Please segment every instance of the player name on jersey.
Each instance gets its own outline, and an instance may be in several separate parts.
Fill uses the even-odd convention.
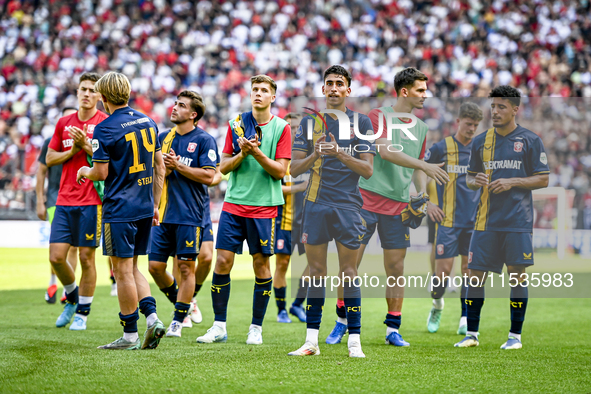
[[[467,173],[467,169],[468,167],[466,164],[465,166],[459,165],[447,165],[446,167],[446,171],[449,173],[463,174]]]

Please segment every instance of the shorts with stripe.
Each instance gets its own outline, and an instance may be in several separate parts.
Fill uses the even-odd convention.
[[[152,216],[130,222],[123,222],[103,223],[103,254],[107,256],[113,256],[121,258],[128,258],[140,255],[147,255],[150,251],[150,247],[152,223]]]
[[[265,255],[271,255],[275,254],[276,232],[276,218],[247,218],[222,211],[220,218],[216,242],[216,249],[221,249],[230,251],[235,253],[242,254],[244,240],[246,240],[248,245],[250,255],[261,253]]]
[[[56,206],[51,224],[50,243],[65,243],[75,247],[91,247],[95,248],[100,245],[101,229],[102,205],[74,206]]]
[[[152,230],[151,250],[149,256],[149,261],[167,262],[169,256],[197,256],[200,250],[203,232],[201,227],[177,224],[161,223],[160,226],[154,227]]]

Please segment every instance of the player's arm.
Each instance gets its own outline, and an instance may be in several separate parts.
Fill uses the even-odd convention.
[[[51,148],[48,148],[46,159],[47,167],[50,167],[62,164],[67,161],[71,159],[74,155],[80,151],[80,147],[74,145],[70,150],[63,152],[58,152]]]
[[[80,184],[86,181],[82,178],[86,178],[92,181],[103,181],[107,178],[108,174],[108,167],[109,163],[95,162],[94,163],[92,168],[85,166],[81,167],[78,171],[76,181]]]
[[[315,150],[311,155],[307,156],[307,154],[305,151],[299,150],[294,149],[292,155],[292,159],[290,171],[292,177],[296,177],[306,172],[313,167],[315,161],[320,158],[320,154]]]
[[[220,169],[220,165],[219,162],[216,166],[215,173],[212,183],[208,186],[212,187],[217,185],[221,182],[222,178],[222,174]]]
[[[220,169],[222,174],[225,175],[233,171],[238,168],[246,156],[241,150],[240,152],[234,156],[230,154],[223,152],[221,158]]]
[[[175,154],[174,150],[171,149],[169,154],[164,154],[164,164],[166,167],[168,174],[168,170],[172,171],[176,171],[190,180],[210,186],[214,179],[216,170],[212,168],[190,167],[180,162],[180,157]]]
[[[420,170],[415,170],[413,174],[413,182],[417,191],[420,192],[426,193],[427,187],[428,177],[424,171]]]
[[[397,165],[422,171],[429,177],[433,178],[440,185],[449,182],[449,175],[441,168],[444,164],[443,162],[435,164],[425,162],[425,161],[414,158],[401,151],[392,152],[386,148],[391,145],[389,140],[386,138],[378,138],[375,143],[376,147],[380,147],[377,150],[382,159],[386,160]]]
[[[512,188],[519,188],[529,190],[534,190],[547,187],[549,182],[549,174],[538,174],[529,177],[517,178],[501,178],[494,181],[490,183],[489,187],[489,191],[495,194],[498,194],[509,190]]]
[[[253,140],[249,140],[243,137],[239,138],[238,141],[241,151],[244,156],[248,155],[252,155],[254,159],[258,162],[265,171],[275,179],[279,180],[285,176],[290,160],[289,158],[278,158],[274,160],[268,157],[259,149],[260,143],[257,134]]]
[[[159,211],[158,209],[160,202],[165,175],[166,171],[162,153],[160,149],[155,152],[154,157],[153,194],[154,198],[154,213],[152,225],[155,226],[159,226]]]
[[[45,180],[48,169],[48,167],[40,162],[36,174],[36,205],[37,215],[40,220],[46,220],[46,216],[45,193]]]

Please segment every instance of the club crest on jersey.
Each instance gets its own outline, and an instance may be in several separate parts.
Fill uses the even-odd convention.
[[[88,124],[87,127],[87,134],[92,134],[94,132],[95,126],[94,124]]]
[[[522,152],[523,146],[523,142],[514,142],[514,151],[518,153],[521,152]]]
[[[468,258],[468,262],[470,263],[472,262],[473,252],[469,252]]]
[[[283,239],[279,239],[278,241],[277,239],[277,249],[283,249],[285,245],[284,246],[284,241]]]
[[[195,152],[197,145],[197,143],[192,142],[188,144],[187,151],[191,153]]]
[[[442,244],[438,244],[437,247],[437,254],[439,255],[443,255],[444,253],[444,245]]]

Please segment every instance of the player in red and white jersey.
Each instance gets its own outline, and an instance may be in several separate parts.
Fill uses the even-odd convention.
[[[66,292],[66,304],[62,313],[56,321],[56,327],[64,327],[69,323],[76,312],[76,317],[69,330],[85,330],[87,317],[89,313],[96,285],[95,250],[100,241],[102,197],[102,184],[89,182],[78,184],[76,178],[79,168],[89,165],[93,152],[91,142],[95,126],[109,116],[96,108],[100,95],[94,91],[94,84],[101,76],[96,73],[86,73],[81,76],[77,93],[79,109],[76,113],[61,118],[58,122],[53,136],[49,144],[46,160],[47,166],[62,165],[62,173],[50,238],[50,261]],[[67,253],[70,246],[79,247],[79,255],[82,272],[79,290],[76,284],[74,271],[67,262]]]

